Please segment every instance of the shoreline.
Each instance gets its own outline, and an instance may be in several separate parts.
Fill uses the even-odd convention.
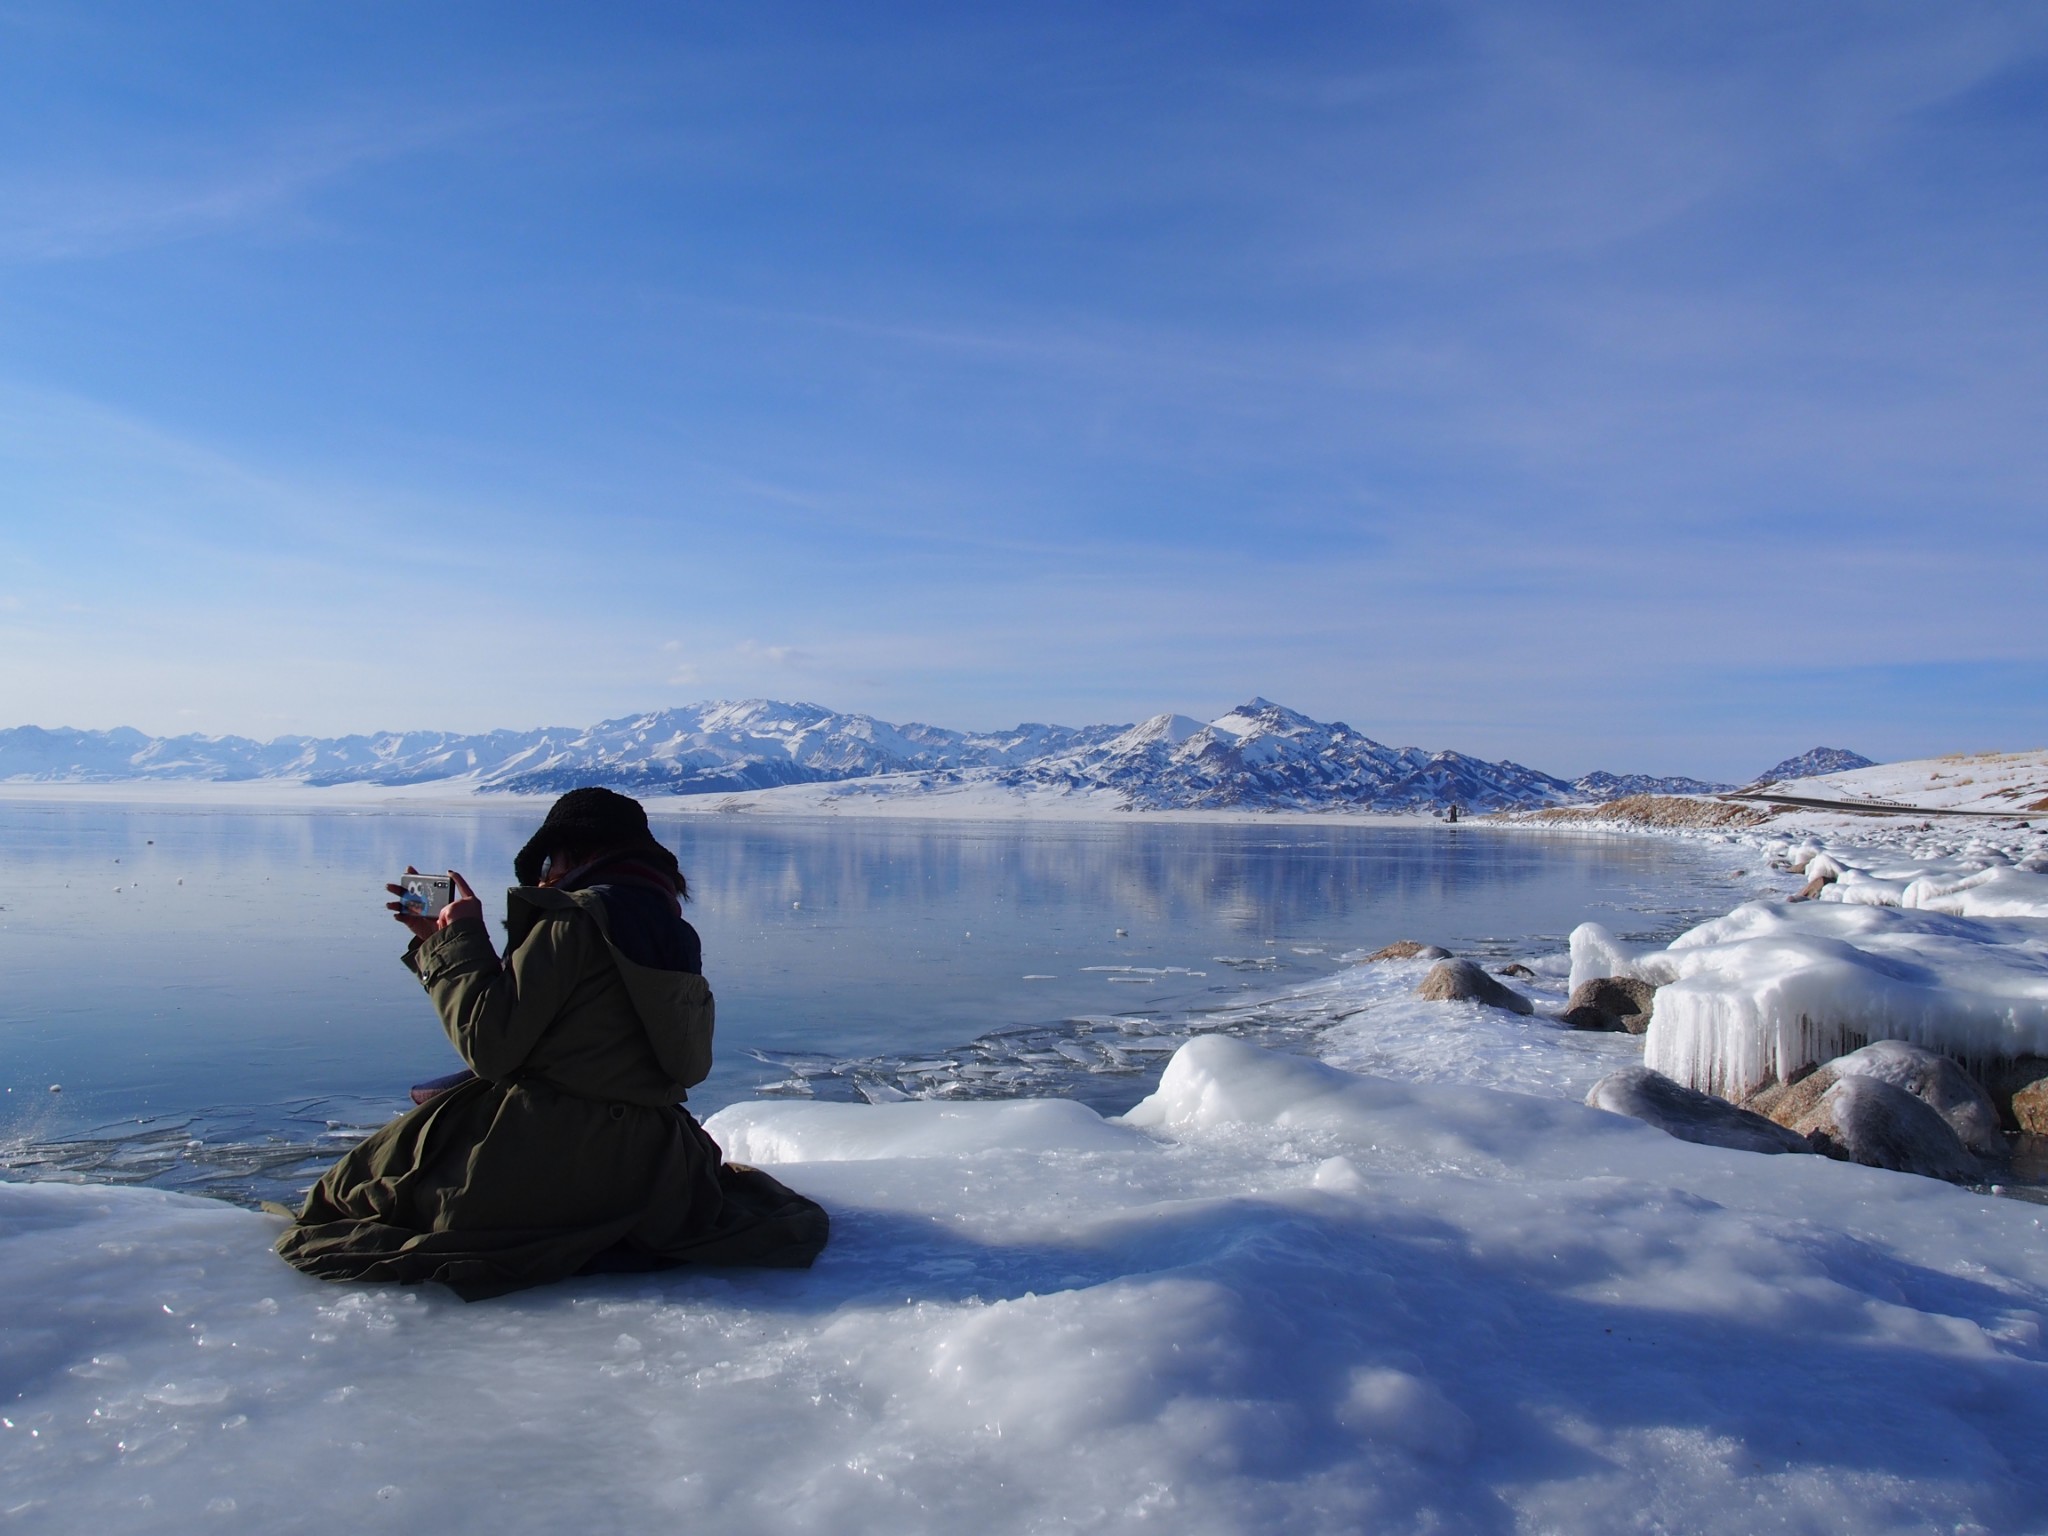
[[[1453,824],[1426,812],[1276,809],[1128,809],[1110,792],[872,794],[844,792],[843,782],[747,792],[640,796],[651,817],[740,817],[752,821],[843,821],[980,825],[1100,825],[1324,826],[1575,837],[1643,837],[1768,847],[1817,839],[1832,845],[1891,852],[1909,845],[1951,851],[1970,844],[2000,847],[2013,854],[2048,849],[2048,814],[1914,819],[1911,814],[1783,808],[1773,810],[1696,797],[1632,797],[1606,804],[1467,815]],[[299,781],[198,781],[79,783],[0,781],[0,805],[151,810],[173,813],[476,813],[531,816],[553,802],[554,795],[449,790],[443,782],[409,786],[354,784],[314,787]]]
[[[742,816],[752,819],[805,819],[960,822],[1276,824],[1478,828],[1504,825],[1473,815],[1450,824],[1425,812],[1331,810],[1130,809],[1111,792],[977,795],[940,792],[912,797],[843,792],[844,784],[872,781],[838,781],[755,791],[636,796],[651,815]],[[448,789],[443,781],[406,787],[357,783],[315,787],[300,781],[125,781],[86,783],[0,780],[0,803],[194,810],[294,811],[531,810],[552,804],[556,795]]]

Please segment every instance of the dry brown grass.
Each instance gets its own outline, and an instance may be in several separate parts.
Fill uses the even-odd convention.
[[[1529,820],[1553,823],[1616,822],[1649,827],[1694,828],[1739,828],[1757,826],[1784,812],[1786,808],[1733,803],[1691,797],[1644,794],[1629,796],[1595,806],[1556,807],[1530,814]]]

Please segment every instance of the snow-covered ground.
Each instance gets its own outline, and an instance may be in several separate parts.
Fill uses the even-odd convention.
[[[2048,815],[2048,748],[2028,751],[1972,753],[1880,765],[1807,779],[1789,780],[1771,785],[1773,794],[1910,804],[1935,809],[1998,812],[2025,816],[2030,812]]]
[[[764,1162],[833,1210],[835,1239],[814,1272],[608,1277],[467,1307],[441,1291],[327,1287],[270,1256],[274,1219],[205,1200],[94,1185],[0,1184],[0,1525],[30,1531],[613,1530],[651,1521],[727,1532],[988,1531],[2038,1531],[2048,1528],[2048,1207],[1814,1157],[1771,1157],[1694,1145],[1578,1102],[1638,1042],[1558,1028],[1568,959],[1536,955],[1533,1018],[1413,997],[1424,962],[1360,964],[1282,1000],[1317,1026],[1318,1060],[1263,1050],[1219,1027],[1180,1047],[1155,1094],[1119,1120],[1066,1101],[737,1104],[710,1123],[733,1157]],[[1729,834],[1763,860],[1834,867],[1833,898],[1789,911],[1803,927],[1936,924],[1952,948],[2007,930],[2023,948],[2048,916],[1951,908],[2028,899],[2042,835],[2014,825],[1800,816]]]
[[[2048,1263],[2041,1208],[1815,1158],[1769,1158],[1696,1146],[1562,1099],[1362,1077],[1220,1036],[1184,1046],[1157,1093],[1118,1124],[1071,1103],[749,1104],[713,1123],[733,1155],[768,1161],[835,1211],[835,1242],[815,1272],[608,1278],[468,1307],[441,1292],[322,1286],[270,1257],[271,1218],[156,1191],[0,1185],[0,1291],[6,1298],[0,1516],[22,1531],[616,1530],[642,1522],[723,1532],[1037,1530],[2031,1530],[2047,1507]]]

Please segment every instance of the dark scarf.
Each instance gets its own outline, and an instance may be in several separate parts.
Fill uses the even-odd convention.
[[[681,917],[681,881],[666,870],[627,855],[603,857],[573,871],[555,886],[564,892],[590,890],[604,902],[610,941],[628,959],[650,968],[702,975],[701,942],[694,928]]]

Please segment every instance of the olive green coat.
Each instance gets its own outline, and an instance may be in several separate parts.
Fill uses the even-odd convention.
[[[808,1266],[826,1241],[824,1210],[756,1170],[723,1165],[716,1145],[677,1101],[709,1072],[715,1001],[702,976],[639,966],[611,946],[602,899],[595,894],[518,886],[509,893],[508,952],[501,964],[482,922],[455,924],[413,944],[404,957],[433,1000],[447,1034],[477,1076],[384,1126],[329,1169],[276,1249],[309,1274],[338,1280],[443,1281],[471,1299],[551,1281],[589,1269],[652,1269],[686,1262]]]

